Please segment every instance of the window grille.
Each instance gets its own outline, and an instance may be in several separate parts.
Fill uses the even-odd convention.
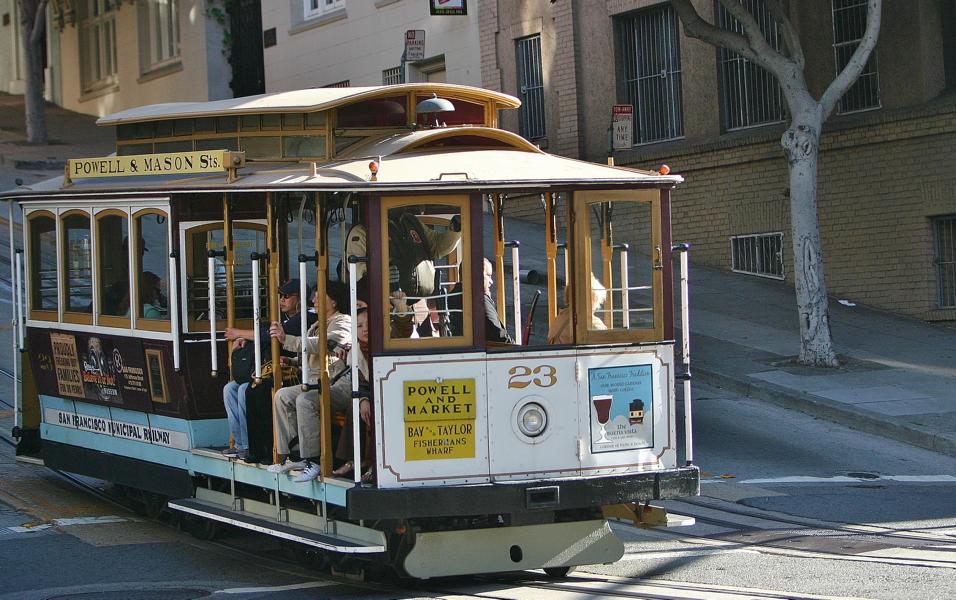
[[[677,16],[670,4],[661,5],[623,18],[619,21],[621,56],[626,102],[635,106],[634,140],[640,144],[677,138],[683,135],[681,68]]]
[[[304,19],[312,19],[324,15],[337,9],[344,8],[345,4],[345,0],[304,0]]]
[[[784,100],[779,86],[774,76],[763,68],[732,51],[720,47],[719,52],[719,71],[723,104],[724,125],[726,130],[734,130],[784,121],[785,116]],[[743,4],[754,17],[769,45],[775,49],[780,50],[780,37],[775,20],[763,0],[742,0]],[[716,6],[718,26],[743,35],[743,27],[718,0]]]
[[[113,83],[117,70],[116,34],[113,3],[108,0],[85,0],[81,6],[81,16],[79,29],[81,76],[81,83],[84,93]]]
[[[782,255],[783,243],[783,232],[769,233],[734,236],[731,237],[732,271],[736,272],[777,279],[784,279],[783,259]]]
[[[339,88],[350,87],[350,80],[344,80],[338,82],[322,86],[322,87],[327,88]]]
[[[836,73],[839,74],[848,63],[859,44],[866,30],[867,0],[832,0],[833,30],[833,44],[835,56]],[[874,49],[858,79],[840,99],[838,109],[841,114],[880,108],[880,98],[877,49]]]
[[[403,78],[402,67],[394,67],[389,69],[383,70],[382,75],[382,81],[383,85],[391,85],[403,83]]]
[[[937,270],[938,308],[956,308],[956,215],[945,216],[933,219],[935,239],[935,255],[934,260]]]
[[[516,40],[516,56],[518,67],[518,79],[519,97],[522,103],[519,113],[520,134],[528,140],[546,137],[545,118],[544,91],[541,60],[540,33],[529,37]]]
[[[141,67],[144,72],[158,68],[178,59],[180,55],[177,0],[150,0],[139,5],[140,15],[140,33]]]

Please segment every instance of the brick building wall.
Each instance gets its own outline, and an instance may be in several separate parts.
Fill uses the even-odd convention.
[[[956,309],[936,309],[937,276],[933,262],[932,217],[956,213],[956,98],[950,98],[922,108],[863,114],[824,125],[819,163],[818,208],[828,291],[833,296],[927,320],[956,320]],[[673,194],[673,239],[693,243],[693,261],[728,270],[731,266],[730,235],[783,232],[786,281],[794,281],[787,163],[778,142],[783,126],[722,142],[688,147],[681,153],[655,154],[650,151],[629,154],[620,164],[645,168],[665,163],[687,180]]]

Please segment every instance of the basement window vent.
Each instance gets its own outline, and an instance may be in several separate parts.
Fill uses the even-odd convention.
[[[731,237],[732,270],[735,272],[782,280],[784,275],[782,252],[783,248],[783,232],[777,232],[734,236]]]

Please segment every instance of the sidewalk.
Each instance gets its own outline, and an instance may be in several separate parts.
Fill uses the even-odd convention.
[[[696,380],[850,426],[856,429],[956,456],[956,327],[932,325],[860,307],[847,307],[833,301],[829,309],[834,343],[845,364],[836,370],[801,367],[792,360],[799,350],[799,336],[793,289],[788,284],[692,265],[690,275],[692,373]],[[113,128],[96,128],[95,118],[48,106],[49,137],[57,143],[40,147],[24,145],[22,97],[0,94],[0,189],[12,188],[17,177],[27,184],[59,174],[67,157],[104,156],[114,151]],[[510,219],[506,225],[508,239],[522,240],[522,269],[544,270],[544,262],[534,263],[531,257],[544,257],[544,237],[540,226]],[[535,322],[535,340],[546,334],[545,301],[543,297]],[[522,285],[524,310],[538,286]],[[491,247],[489,234],[485,248]]]
[[[925,323],[858,306],[848,307],[830,300],[830,320],[834,343],[843,363],[837,370],[799,366],[794,359],[799,350],[799,334],[793,289],[786,283],[748,277],[703,267],[691,267],[691,370],[697,380],[723,387],[737,393],[772,402],[864,431],[956,457],[956,328]]]
[[[0,93],[0,190],[15,188],[17,178],[27,185],[62,174],[67,158],[105,156],[115,151],[115,140],[113,128],[102,128],[95,125],[96,117],[75,113],[51,104],[46,105],[46,114],[49,144],[44,146],[34,146],[26,144],[26,135],[23,96]]]

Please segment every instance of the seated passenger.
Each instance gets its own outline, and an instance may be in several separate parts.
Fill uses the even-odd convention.
[[[226,339],[233,342],[232,350],[233,378],[223,389],[223,397],[233,446],[224,451],[224,455],[245,460],[253,458],[249,456],[249,436],[247,416],[248,412],[246,394],[255,368],[254,361],[254,346],[246,343],[255,339],[253,329],[245,330],[234,328],[227,328],[225,332]],[[279,287],[279,306],[282,317],[282,329],[288,333],[295,333],[299,331],[299,296],[300,286],[298,278],[286,282]],[[260,336],[260,341],[264,346],[268,339],[269,329],[263,325]],[[268,352],[264,350],[262,355],[267,356]],[[237,370],[242,373],[237,377]]]
[[[297,468],[304,469],[293,479],[298,482],[310,481],[319,475],[320,437],[320,422],[318,390],[302,391],[299,385],[281,388],[274,396],[276,445],[279,462],[269,467],[270,472],[285,472]],[[329,280],[326,284],[326,340],[320,340],[317,336],[318,324],[312,325],[304,342],[309,364],[309,384],[318,384],[324,366],[319,361],[319,343],[325,343],[334,362],[330,370],[330,379],[339,373],[345,366],[339,357],[351,343],[351,324],[348,289],[343,282]],[[279,323],[273,323],[269,333],[282,343],[284,349],[293,352],[301,352],[303,341],[299,336],[287,335]],[[291,438],[298,434],[301,463],[287,462]],[[348,399],[342,402],[333,397],[332,410],[347,410]],[[319,297],[317,291],[313,296],[314,307],[319,310]]]
[[[149,319],[164,319],[164,311],[165,299],[162,293],[162,281],[160,277],[151,271],[144,271],[140,279],[140,300],[142,304],[142,318]]]
[[[360,392],[364,392],[359,404],[360,428],[360,451],[362,458],[362,482],[370,484],[373,480],[373,469],[374,457],[371,451],[373,447],[371,436],[373,430],[371,392],[369,381],[368,350],[368,318],[367,309],[358,309],[356,316],[356,334],[360,348],[358,370],[360,380],[359,387]],[[346,421],[341,434],[335,454],[336,459],[345,461],[341,466],[333,471],[332,475],[340,477],[351,477],[354,470],[353,428],[352,409],[350,405],[346,415]],[[337,384],[331,387],[333,402],[350,401],[352,392],[351,380],[348,376],[348,386]]]
[[[548,344],[572,344],[574,339],[572,315],[571,314],[570,287],[565,287],[565,307],[559,311],[548,332]],[[603,306],[607,292],[603,285],[592,273],[591,278],[591,322],[589,326],[589,330],[606,330],[607,326],[601,319],[594,314]]]

